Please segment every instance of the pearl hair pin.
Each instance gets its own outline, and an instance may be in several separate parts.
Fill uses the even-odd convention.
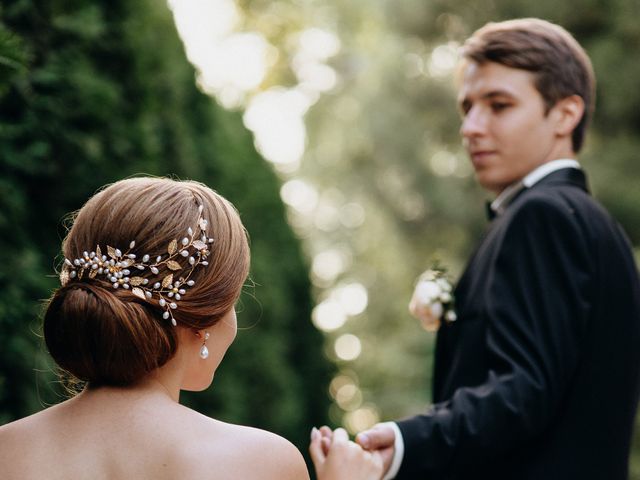
[[[202,218],[203,205],[198,206],[199,217],[197,224],[198,236],[190,226],[185,236],[179,241],[174,239],[168,244],[166,253],[152,257],[148,254],[137,255],[131,251],[135,248],[136,241],[130,241],[129,249],[125,251],[107,245],[107,255],[103,254],[99,245],[91,252],[85,251],[81,257],[72,260],[65,258],[60,277],[61,284],[65,286],[71,280],[80,280],[86,277],[93,279],[100,276],[100,280],[109,282],[114,289],[122,288],[128,290],[138,298],[149,301],[157,297],[159,306],[164,309],[162,316],[165,320],[171,319],[172,325],[177,326],[173,313],[182,297],[195,283],[190,277],[197,266],[208,266],[209,247],[215,240],[207,236],[208,221]]]

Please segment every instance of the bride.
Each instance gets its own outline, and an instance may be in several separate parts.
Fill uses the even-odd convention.
[[[234,206],[203,184],[154,178],[131,178],[108,186],[90,199],[78,213],[62,247],[65,259],[60,272],[61,287],[51,296],[44,318],[44,337],[49,352],[60,368],[86,385],[80,394],[31,416],[0,427],[0,462],[3,479],[217,479],[296,480],[309,478],[301,453],[287,440],[263,430],[224,423],[179,405],[180,390],[197,391],[206,390],[237,332],[235,305],[249,270],[249,250],[246,233]],[[360,450],[340,428],[329,437],[314,429],[310,449],[319,480],[373,480],[381,477],[382,463],[378,455]]]

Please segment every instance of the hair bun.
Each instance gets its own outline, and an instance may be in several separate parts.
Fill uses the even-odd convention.
[[[62,245],[65,263],[62,267],[61,281],[64,286],[53,295],[44,318],[45,340],[51,354],[60,367],[80,379],[95,384],[125,385],[136,381],[152,370],[165,364],[175,353],[177,346],[177,328],[205,329],[213,325],[232,309],[239,296],[249,269],[249,249],[247,236],[238,213],[231,203],[204,185],[196,182],[156,178],[129,178],[108,186],[89,199],[78,212]],[[103,271],[108,255],[110,264],[123,276],[115,279],[129,284],[130,289],[112,287],[116,282]],[[194,262],[207,268],[194,268]],[[94,274],[85,274],[89,267]],[[132,265],[128,262],[138,258]]]
[[[175,353],[177,342],[173,327],[159,324],[155,318],[158,314],[142,303],[132,301],[128,292],[120,292],[100,282],[72,282],[57,290],[51,299],[44,317],[44,337],[49,352],[58,365],[78,379],[93,385],[127,385],[141,379],[145,374],[163,364]],[[120,297],[127,294],[127,300]]]

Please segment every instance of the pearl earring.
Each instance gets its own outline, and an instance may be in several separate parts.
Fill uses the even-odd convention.
[[[209,339],[210,335],[208,332],[205,332],[203,343],[199,354],[202,359],[207,359],[209,355],[209,351],[206,345],[206,341]]]

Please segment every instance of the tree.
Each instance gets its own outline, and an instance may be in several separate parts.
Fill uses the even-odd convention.
[[[216,378],[215,387],[200,396],[185,395],[186,402],[204,413],[229,421],[254,425],[280,433],[305,450],[310,426],[325,423],[327,404],[326,385],[330,368],[321,353],[321,337],[309,321],[311,306],[307,268],[298,242],[286,222],[284,209],[278,196],[279,180],[258,154],[238,114],[225,111],[196,89],[193,70],[186,60],[168,9],[150,0],[97,2],[85,0],[67,1],[3,1],[0,26],[0,201],[3,206],[0,216],[0,280],[5,287],[0,294],[0,424],[24,416],[58,400],[62,392],[54,380],[40,340],[39,300],[47,298],[58,283],[54,272],[64,231],[62,221],[67,213],[77,209],[99,186],[141,172],[202,180],[232,201],[238,208],[253,241],[252,284],[241,297],[240,332]]]

